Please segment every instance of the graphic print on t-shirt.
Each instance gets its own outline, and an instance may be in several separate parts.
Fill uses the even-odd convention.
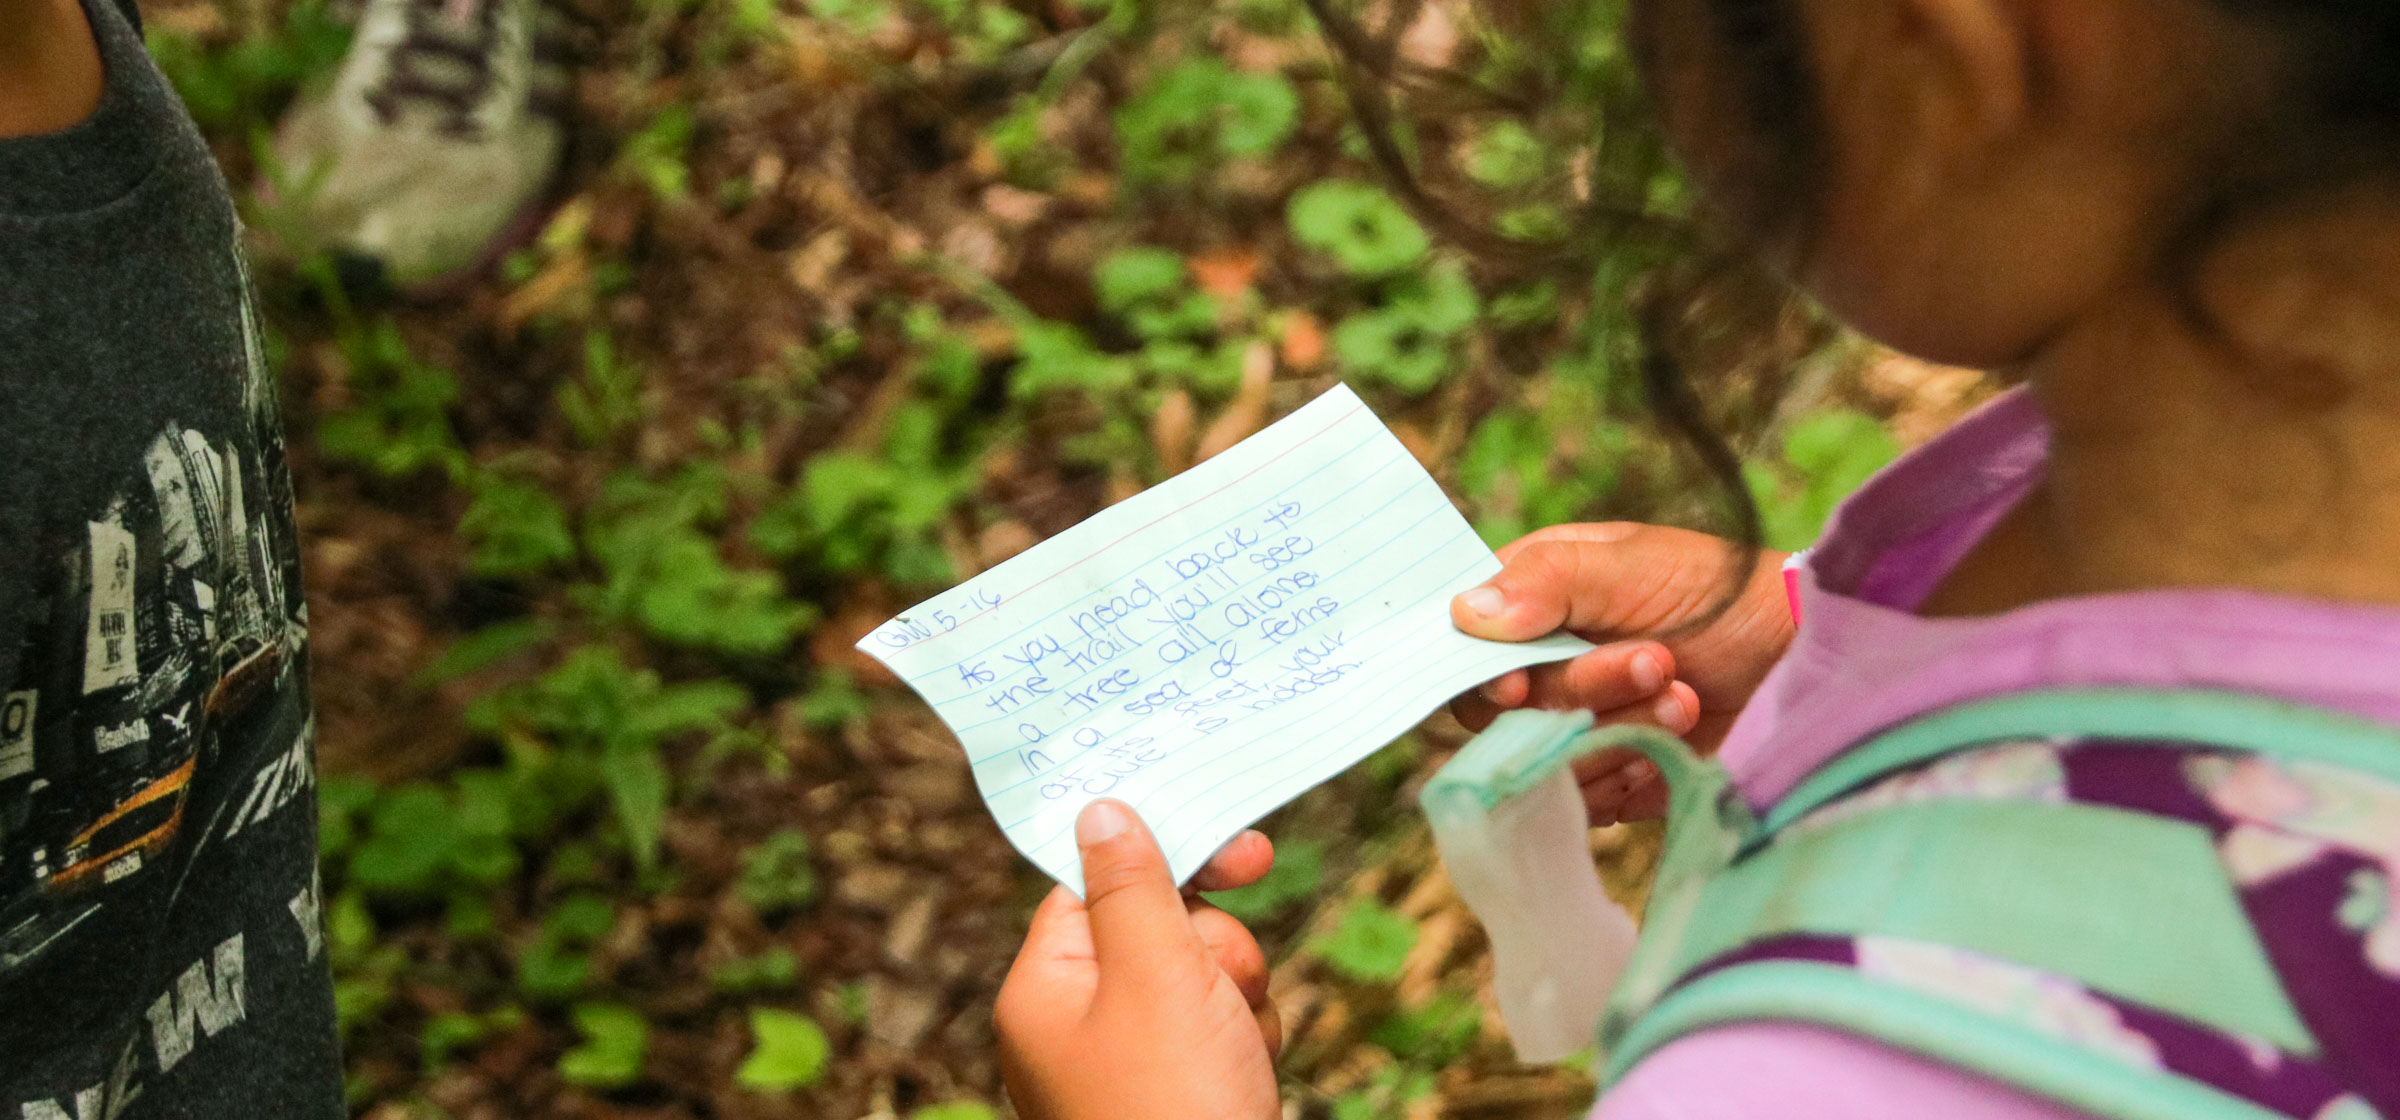
[[[77,128],[0,145],[0,474],[0,1009],[0,1091],[0,1120],[338,1120],[346,1116],[331,983],[313,882],[316,823],[304,608],[273,378],[266,376],[238,212],[207,144],[144,49],[132,0],[77,0],[106,66],[103,105]]]
[[[271,704],[305,639],[305,616],[288,575],[296,569],[288,478],[283,473],[273,390],[261,360],[256,323],[245,299],[242,332],[248,369],[243,396],[243,431],[212,434],[170,419],[149,441],[138,463],[126,463],[119,490],[97,508],[50,566],[46,607],[35,612],[17,675],[0,700],[0,979],[30,963],[106,904],[116,889],[143,875],[194,822],[188,810],[194,774],[209,767],[225,739]],[[309,754],[303,740],[273,752]]]

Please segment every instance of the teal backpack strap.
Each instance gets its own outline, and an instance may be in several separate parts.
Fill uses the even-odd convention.
[[[1620,746],[1636,749],[1658,767],[1670,790],[1665,843],[1641,921],[1641,936],[1602,1019],[1601,1038],[1603,1053],[1680,978],[1681,945],[1701,934],[1695,927],[1706,920],[1701,909],[1707,887],[1758,834],[1758,823],[1720,764],[1698,758],[1684,742],[1655,728],[1617,725],[1589,732],[1594,750]]]
[[[1672,971],[1682,976],[1745,944],[1793,934],[1888,938],[1954,948],[2073,980],[2084,987],[2307,1056],[2317,1051],[2246,916],[2205,829],[2185,822],[2105,807],[2006,800],[1941,800],[1890,805],[1780,837],[1725,869],[1699,892],[1694,925],[1678,944]]]
[[[2400,731],[2362,719],[2256,695],[2206,690],[2086,689],[2014,694],[1953,707],[1902,725],[1836,757],[1804,779],[1766,814],[1765,829],[1771,833],[1846,793],[1882,777],[1973,746],[2010,739],[2070,736],[2115,738],[2128,743],[2155,741],[2178,747],[2205,744],[2355,770],[2400,783]]]
[[[1816,1023],[1885,1042],[2104,1116],[2246,1120],[2274,1115],[2200,1083],[2137,1068],[2000,1018],[1840,967],[1789,961],[1752,962],[1693,977],[1695,969],[1744,944],[1795,933],[1889,938],[1967,950],[2307,1056],[2318,1051],[2251,928],[2205,830],[2181,821],[2092,805],[1960,799],[1874,807],[1794,833],[1788,824],[1881,777],[1946,755],[2013,738],[2077,735],[2233,746],[2400,777],[2400,733],[2310,709],[2235,694],[2096,690],[2012,696],[1937,713],[1852,750],[1806,780],[1762,821],[1755,820],[1721,768],[1655,730],[1614,728],[1595,733],[1653,759],[1671,786],[1668,836],[1636,955],[1602,1022],[1602,1055],[1610,1083],[1662,1044],[1709,1026],[1762,1019]]]

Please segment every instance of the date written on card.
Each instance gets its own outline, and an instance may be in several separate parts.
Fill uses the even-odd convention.
[[[1107,510],[878,628],[858,644],[909,682],[961,739],[983,798],[1013,845],[1057,880],[1080,893],[1082,882],[1072,825],[1083,804],[1107,796],[1131,803],[1159,838],[1180,883],[1243,828],[1390,742],[1459,691],[1512,669],[1571,657],[1592,647],[1564,634],[1525,644],[1491,643],[1462,635],[1450,624],[1449,599],[1496,573],[1501,566],[1426,472],[1353,392],[1341,386],[1208,462]]]

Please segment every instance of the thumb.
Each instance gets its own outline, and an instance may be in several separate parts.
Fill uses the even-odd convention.
[[[1699,533],[1646,527],[1639,531],[1606,537],[1543,535],[1511,547],[1504,569],[1483,585],[1459,595],[1452,603],[1453,623],[1465,634],[1496,641],[1527,641],[1563,629],[1597,641],[1621,636],[1663,634],[1711,609],[1722,594],[1730,550],[1726,542]]]
[[[1129,981],[1150,983],[1163,972],[1187,966],[1203,949],[1188,919],[1186,906],[1157,843],[1129,805],[1109,798],[1087,804],[1078,817],[1076,830],[1086,888],[1085,901],[1102,987]]]

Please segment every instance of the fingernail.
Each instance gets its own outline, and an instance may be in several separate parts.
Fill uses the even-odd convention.
[[[1076,833],[1079,846],[1088,847],[1103,843],[1124,833],[1132,827],[1135,819],[1130,809],[1121,802],[1105,799],[1092,802],[1081,811],[1077,819]]]
[[[1637,689],[1644,694],[1655,692],[1666,684],[1665,670],[1654,652],[1645,651],[1634,656],[1630,669],[1633,681]]]
[[[1501,677],[1487,682],[1479,688],[1480,694],[1487,700],[1495,704],[1506,705],[1508,701],[1503,692],[1503,686],[1507,678]]]
[[[1638,788],[1658,778],[1659,774],[1656,764],[1646,759],[1638,761],[1628,768],[1629,788]]]
[[[1680,729],[1685,717],[1682,703],[1676,695],[1670,693],[1659,699],[1655,709],[1656,717],[1661,725],[1670,729]]]
[[[1458,601],[1469,613],[1482,617],[1489,617],[1499,614],[1506,606],[1505,596],[1495,588],[1484,586],[1470,590],[1458,596]]]

